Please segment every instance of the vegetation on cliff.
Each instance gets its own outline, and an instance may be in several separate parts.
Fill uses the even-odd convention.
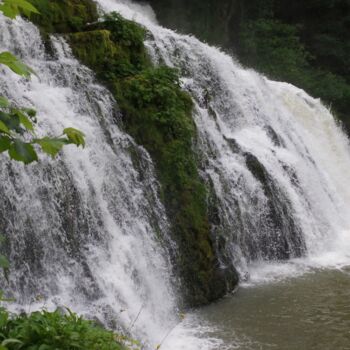
[[[206,188],[198,173],[196,157],[192,147],[193,140],[196,136],[196,131],[192,116],[192,99],[181,89],[178,72],[174,69],[164,66],[154,66],[149,59],[143,42],[147,34],[145,29],[133,22],[124,19],[115,12],[104,17],[102,21],[89,26],[87,31],[69,34],[69,38],[74,54],[95,71],[98,78],[106,84],[114,94],[124,116],[123,120],[126,131],[149,152],[155,162],[157,173],[161,186],[161,196],[171,219],[173,236],[179,247],[179,252],[174,265],[185,282],[187,292],[185,298],[191,306],[202,304],[221,296],[227,291],[224,279],[219,276],[215,267],[217,263],[210,234],[208,215]],[[232,288],[236,281],[234,277],[231,281]]]
[[[33,0],[27,0],[38,9],[39,14],[31,14],[29,17],[32,21],[39,24],[44,34],[45,33],[65,33],[82,30],[87,23],[92,23],[98,19],[97,10],[95,2],[90,0],[67,0],[55,1]]]

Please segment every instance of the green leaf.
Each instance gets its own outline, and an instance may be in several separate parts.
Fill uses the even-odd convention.
[[[5,16],[10,18],[12,19],[16,18],[16,17],[19,13],[19,9],[8,4],[0,4],[0,10]]]
[[[11,139],[7,136],[1,136],[0,139],[0,153],[1,153],[8,150],[10,147],[11,143]]]
[[[9,262],[6,257],[0,254],[0,268],[7,269],[10,267],[10,266]]]
[[[34,118],[35,118],[37,113],[36,110],[29,108],[24,108],[22,109],[29,117]]]
[[[18,139],[15,139],[13,143],[11,145],[9,149],[9,155],[12,159],[23,162],[23,163],[28,164],[34,161],[38,160],[37,154],[34,149],[32,145],[29,143],[25,143]]]
[[[23,10],[27,12],[39,14],[39,11],[29,2],[25,0],[3,0],[6,4],[6,2],[10,2],[12,4],[17,6]]]
[[[6,16],[12,19],[13,19],[22,12],[26,15],[31,15],[29,14],[34,13],[39,14],[38,10],[30,3],[28,1],[24,0],[2,0],[2,2],[0,5],[0,11]]]
[[[7,346],[9,344],[22,344],[22,342],[21,341],[17,339],[9,338],[10,339],[6,339],[0,344],[3,346]]]
[[[0,120],[0,134],[1,132],[8,133],[10,132],[8,128],[4,122]]]
[[[38,350],[52,350],[52,347],[49,346],[45,344],[44,344],[40,345],[40,346]]]
[[[0,110],[0,120],[5,124],[8,129],[12,131],[12,130],[16,132],[21,133],[20,122],[20,120],[17,114],[12,112],[10,113],[5,112]]]
[[[32,123],[29,119],[21,110],[16,109],[12,111],[14,112],[13,113],[19,117],[20,123],[24,126],[26,130],[30,131],[34,131],[34,128]]]
[[[33,70],[29,67],[20,61],[19,59],[9,52],[3,52],[1,53],[0,54],[0,63],[5,65],[17,74],[25,77],[29,77],[33,72]]]
[[[43,151],[44,152],[49,155],[53,158],[60,152],[63,146],[67,144],[67,140],[62,138],[55,138],[43,137],[45,138],[33,140],[35,141],[34,142],[40,145]]]
[[[74,128],[65,128],[63,132],[67,137],[70,143],[72,143],[78,146],[82,145],[82,147],[85,147],[85,135],[80,131]]]
[[[24,115],[22,112],[19,116],[21,124],[26,128],[26,130],[30,131],[34,131],[34,128],[32,123],[29,119],[29,118]]]
[[[6,108],[10,106],[8,105],[10,105],[8,100],[6,98],[2,96],[0,96],[0,107],[2,108]]]

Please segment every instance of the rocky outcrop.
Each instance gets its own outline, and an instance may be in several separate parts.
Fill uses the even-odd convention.
[[[189,95],[180,88],[179,79],[177,71],[165,66],[154,66],[149,58],[143,42],[147,31],[132,21],[125,20],[118,14],[106,15],[102,21],[96,22],[96,10],[92,1],[86,0],[82,2],[70,1],[51,1],[44,4],[32,0],[42,13],[50,12],[49,17],[35,16],[31,18],[42,30],[44,35],[51,32],[65,33],[75,56],[94,71],[98,80],[107,86],[114,95],[122,112],[124,128],[134,139],[148,151],[154,161],[161,188],[160,196],[164,204],[172,226],[171,235],[177,246],[172,252],[173,267],[182,282],[181,289],[184,305],[191,307],[205,304],[221,297],[234,288],[238,282],[238,275],[234,268],[222,269],[215,250],[213,233],[209,219],[207,200],[207,190],[203,180],[199,175],[197,161],[191,144],[196,136],[196,128],[192,118],[193,103]],[[81,13],[79,24],[74,19],[76,13]]]

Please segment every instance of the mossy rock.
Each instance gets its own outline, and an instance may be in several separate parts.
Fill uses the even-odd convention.
[[[104,60],[111,60],[118,59],[118,54],[120,51],[111,39],[111,35],[110,31],[106,30],[92,30],[94,31],[82,32],[74,33],[69,35],[69,39],[73,50],[74,55],[78,57],[82,62],[88,66],[93,67],[97,66]]]
[[[64,33],[80,31],[86,26],[86,24],[95,22],[98,18],[96,3],[91,0],[27,0],[30,2],[37,8],[41,15],[32,14],[29,19],[39,26],[44,31],[47,33]]]

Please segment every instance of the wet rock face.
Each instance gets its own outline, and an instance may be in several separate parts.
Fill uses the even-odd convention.
[[[0,250],[9,258],[11,267],[10,271],[11,277],[8,283],[4,282],[0,275],[0,282],[2,282],[24,300],[36,295],[49,295],[50,291],[58,290],[60,281],[55,276],[56,271],[52,271],[52,266],[56,265],[57,269],[62,271],[71,268],[73,264],[80,264],[82,281],[78,292],[88,298],[93,298],[99,293],[84,254],[85,244],[92,236],[96,236],[97,226],[91,222],[92,214],[89,209],[84,206],[73,180],[63,163],[57,162],[61,166],[56,168],[49,165],[45,166],[45,172],[33,174],[39,179],[32,186],[31,190],[24,191],[22,182],[24,177],[18,173],[18,168],[13,166],[9,163],[2,166],[3,180],[10,178],[12,187],[8,186],[8,182],[4,181],[0,188],[2,199],[0,203],[0,232],[4,232],[5,241]],[[35,283],[43,277],[42,284]],[[44,275],[49,277],[44,281]],[[43,185],[37,185],[42,181]]]
[[[275,182],[268,173],[265,168],[254,155],[246,152],[245,157],[247,166],[255,178],[259,181],[268,200],[267,202],[266,221],[271,229],[270,231],[262,230],[260,237],[260,247],[264,259],[271,260],[282,260],[301,256],[305,251],[305,245],[301,231],[295,223],[291,214],[291,206],[283,192],[277,187]],[[253,257],[255,253],[253,249],[250,253]]]

